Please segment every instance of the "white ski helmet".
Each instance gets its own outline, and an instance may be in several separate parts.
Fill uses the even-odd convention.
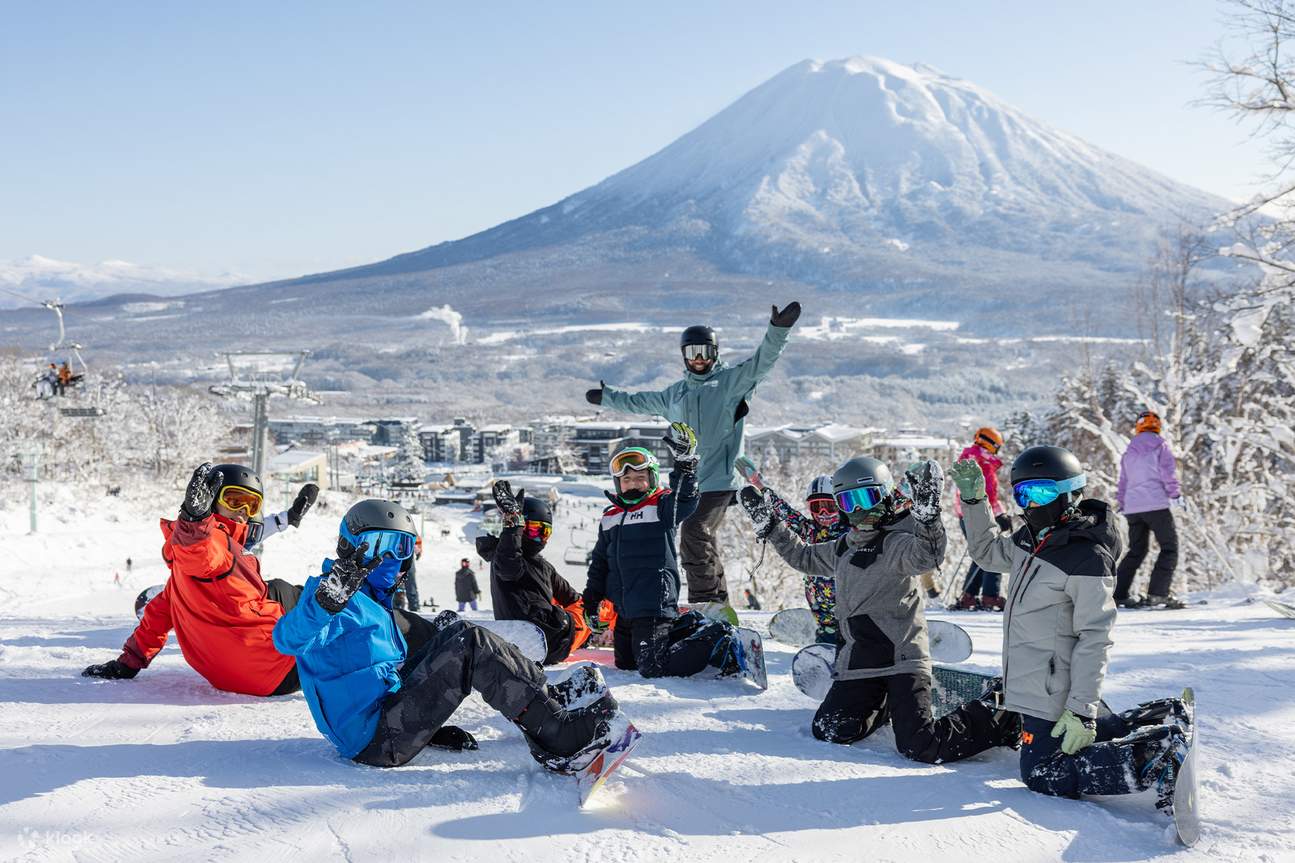
[[[817,499],[834,499],[832,484],[832,477],[828,475],[821,475],[814,478],[811,482],[807,493],[805,497],[806,501]]]

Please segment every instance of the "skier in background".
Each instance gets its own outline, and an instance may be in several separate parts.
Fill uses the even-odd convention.
[[[977,428],[971,445],[962,450],[958,460],[973,459],[980,465],[986,482],[987,498],[999,530],[1009,534],[1012,529],[1010,517],[1005,513],[999,494],[998,473],[1003,464],[998,454],[1003,444],[1003,437],[994,427]],[[973,558],[970,562],[961,595],[951,610],[987,610],[1002,611],[1006,602],[1000,594],[1001,573],[984,570]],[[955,496],[954,509],[964,536],[966,532],[961,499]]]
[[[1185,711],[1179,699],[1161,699],[1110,717],[1097,718],[1116,610],[1111,594],[1120,540],[1110,521],[1107,503],[1081,497],[1087,479],[1077,458],[1063,447],[1035,446],[1021,452],[1010,470],[1014,498],[1023,511],[1025,525],[1009,536],[998,532],[988,500],[986,478],[977,460],[970,458],[958,461],[950,472],[963,504],[970,554],[984,569],[1012,573],[1013,583],[1004,612],[1003,663],[1003,708],[1023,716],[1020,776],[1030,790],[1054,796],[1127,794],[1156,787],[1158,808],[1170,807],[1178,768],[1186,754]]]
[[[475,573],[470,566],[468,558],[462,558],[460,567],[455,574],[455,596],[458,606],[458,611],[463,612],[468,604],[474,612],[478,610],[478,598],[481,594],[476,578]]]
[[[774,306],[764,339],[754,355],[732,367],[720,360],[717,335],[708,326],[689,326],[679,340],[685,367],[685,378],[660,391],[628,392],[600,383],[600,387],[586,392],[589,403],[634,414],[659,415],[673,422],[683,422],[695,430],[701,464],[698,480],[701,498],[692,516],[681,527],[679,548],[688,583],[688,603],[697,606],[717,602],[726,609],[724,616],[736,620],[730,604],[718,538],[721,523],[740,486],[734,464],[742,453],[745,416],[756,387],[767,377],[780,355],[801,312],[800,304],[794,301],[781,310]]]
[[[1114,597],[1117,604],[1127,608],[1155,608],[1181,609],[1186,605],[1173,595],[1171,588],[1178,557],[1178,539],[1172,510],[1183,506],[1175,458],[1167,441],[1161,435],[1162,421],[1154,411],[1146,410],[1137,418],[1135,434],[1122,457],[1117,490],[1117,506],[1128,522],[1129,548],[1117,571]],[[1149,550],[1149,538],[1153,533],[1159,546],[1159,552],[1154,564],[1145,599],[1129,595],[1132,583]]]

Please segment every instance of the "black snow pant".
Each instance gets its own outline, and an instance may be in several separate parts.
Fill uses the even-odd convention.
[[[401,611],[395,609],[394,614],[397,627],[405,638],[408,650],[412,654],[435,634],[436,629],[430,622],[418,615]],[[266,582],[267,598],[279,603],[283,608],[285,614],[295,608],[303,591],[303,586],[291,584],[281,579],[273,579]],[[274,696],[288,694],[300,690],[300,684],[295,662],[293,667],[270,695]]]
[[[1147,775],[1148,752],[1161,749],[1174,729],[1160,723],[1165,712],[1156,708],[1170,704],[1173,699],[1163,699],[1123,713],[1096,719],[1096,742],[1069,756],[1061,752],[1062,737],[1051,737],[1054,721],[1024,715],[1020,767],[1022,781],[1033,791],[1052,796],[1077,798],[1083,795],[1119,795],[1142,791],[1154,784],[1156,777]]]
[[[867,737],[889,721],[893,729],[897,750],[907,758],[924,763],[952,762],[974,755],[996,745],[999,737],[991,709],[978,700],[968,701],[951,713],[938,719],[933,718],[931,704],[931,678],[925,674],[907,673],[874,678],[834,681],[813,719],[812,732],[817,739],[848,745]]]
[[[718,533],[727,510],[735,499],[735,493],[731,491],[701,493],[696,512],[681,524],[679,539],[679,551],[688,586],[688,603],[695,604],[710,602],[729,602],[721,551],[718,542]]]
[[[486,703],[510,720],[516,720],[538,696],[547,695],[545,675],[540,668],[509,643],[486,629],[458,620],[436,633],[410,654],[400,671],[402,687],[384,699],[374,737],[353,760],[374,766],[387,767],[403,765],[420,752],[474,688]]]
[[[614,662],[619,670],[638,670],[644,678],[691,676],[709,667],[723,669],[726,659],[732,654],[736,638],[735,629],[727,623],[708,619],[695,610],[673,618],[636,618],[631,620],[619,615],[613,632]],[[734,655],[732,670],[736,670],[736,659]]]
[[[1118,602],[1127,598],[1133,581],[1149,550],[1149,537],[1153,533],[1159,546],[1159,552],[1153,567],[1147,594],[1161,596],[1169,595],[1178,558],[1178,541],[1173,514],[1167,509],[1126,515],[1129,531],[1129,545],[1127,553],[1118,566],[1114,598]]]

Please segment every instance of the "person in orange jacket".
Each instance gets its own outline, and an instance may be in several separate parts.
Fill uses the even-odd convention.
[[[193,472],[177,520],[160,520],[165,542],[161,553],[171,572],[163,591],[146,604],[142,618],[117,659],[84,669],[83,675],[108,679],[132,679],[162,650],[172,629],[187,663],[217,689],[258,696],[287,694],[300,688],[294,658],[280,653],[273,646],[272,631],[277,621],[295,605],[303,588],[279,579],[264,581],[258,559],[245,550],[259,538],[249,536],[250,523],[260,512],[264,496],[259,476],[243,465],[204,463]]]

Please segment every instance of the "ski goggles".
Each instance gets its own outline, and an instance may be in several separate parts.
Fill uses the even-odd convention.
[[[524,525],[524,533],[528,538],[535,539],[540,539],[547,541],[551,535],[552,531],[552,525],[546,522],[527,520]]]
[[[847,515],[856,511],[865,511],[873,509],[883,501],[886,495],[886,491],[883,487],[875,485],[868,485],[835,494],[835,500],[840,511]]]
[[[416,537],[412,534],[406,532],[393,530],[372,530],[362,532],[358,537],[359,542],[368,544],[365,554],[369,560],[389,555],[393,558],[399,560],[406,560],[413,557],[416,544]]]
[[[621,477],[629,470],[648,470],[655,466],[655,457],[646,451],[635,449],[630,449],[614,455],[610,464],[610,471],[612,476]]]
[[[1081,474],[1064,480],[1041,479],[1025,480],[1013,486],[1014,499],[1022,509],[1028,508],[1031,503],[1042,506],[1051,503],[1063,494],[1078,490],[1086,486],[1086,475]]]
[[[695,359],[702,359],[715,360],[718,356],[718,349],[715,345],[709,344],[700,344],[696,345],[685,345],[681,348],[685,360],[690,362]]]
[[[807,505],[811,515],[817,516],[821,515],[838,514],[839,508],[835,500],[824,498],[816,498],[808,501]]]
[[[218,494],[217,501],[219,505],[233,512],[243,511],[249,519],[257,516],[261,510],[263,499],[261,494],[250,489],[233,485],[223,487]]]

